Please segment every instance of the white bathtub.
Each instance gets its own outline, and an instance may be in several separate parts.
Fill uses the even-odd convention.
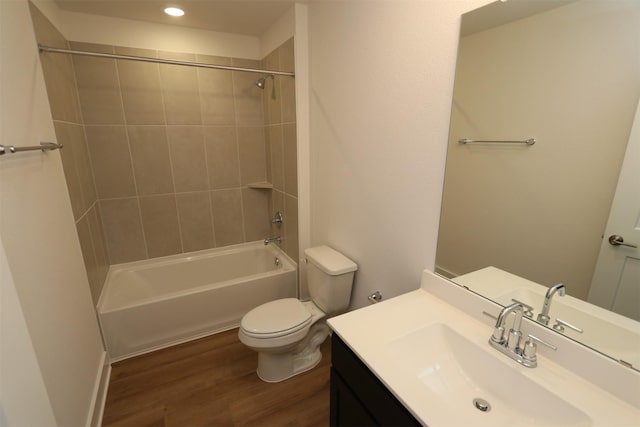
[[[296,296],[296,264],[275,245],[265,246],[261,241],[111,266],[97,308],[104,340],[111,360],[115,361],[236,327],[245,313],[258,305],[276,299]]]

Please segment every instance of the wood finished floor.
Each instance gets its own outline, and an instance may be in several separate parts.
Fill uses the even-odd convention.
[[[321,346],[323,359],[316,368],[282,382],[273,384],[263,382],[256,376],[257,354],[239,343],[236,329],[113,364],[103,420],[103,426],[160,426],[172,427],[211,426],[279,426],[312,427],[329,425],[329,394],[330,338]]]

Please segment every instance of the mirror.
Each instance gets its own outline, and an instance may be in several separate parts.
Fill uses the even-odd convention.
[[[556,293],[551,300],[549,327],[608,355],[637,369],[640,365],[640,321],[587,302],[593,276],[635,116],[640,90],[640,53],[637,47],[640,24],[640,3],[633,0],[609,1],[605,0],[543,1],[512,0],[498,1],[463,15],[457,65],[436,264],[436,272],[505,306],[515,299],[531,306],[529,315],[535,320],[541,312],[547,288],[563,282],[567,296]],[[640,269],[636,268],[631,299],[640,313]],[[459,143],[461,139],[514,142]],[[535,144],[515,143],[535,137]]]

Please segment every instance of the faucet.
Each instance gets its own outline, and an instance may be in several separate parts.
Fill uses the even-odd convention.
[[[275,243],[273,242],[281,243],[282,240],[280,236],[276,236],[278,237],[270,238],[265,238],[263,242],[265,244],[263,245],[268,245],[270,243]]]
[[[548,325],[550,318],[548,314],[550,309],[552,299],[556,292],[561,296],[564,296],[566,292],[566,287],[562,284],[558,284],[551,287],[547,290],[541,312],[537,315],[537,321],[545,325]]]
[[[542,344],[554,350],[558,349],[555,346],[532,335],[528,334],[528,340],[521,346],[522,333],[520,329],[525,308],[522,303],[514,303],[503,308],[497,318],[494,330],[489,340],[489,344],[496,349],[525,367],[534,368],[537,366],[537,348],[536,343]],[[515,316],[513,327],[509,330],[506,340],[504,336],[506,319],[513,312]]]
[[[490,343],[503,346],[506,345],[509,349],[514,350],[519,347],[519,342],[522,334],[520,330],[524,309],[523,305],[520,303],[514,303],[503,308],[497,318],[493,334],[490,339]],[[506,342],[504,336],[505,329],[504,325],[506,317],[511,313],[515,313],[515,317],[513,325],[508,334]]]

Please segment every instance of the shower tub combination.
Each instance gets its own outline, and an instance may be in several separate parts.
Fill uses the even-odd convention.
[[[296,297],[297,280],[296,265],[277,245],[264,245],[261,241],[116,265],[111,266],[97,307],[103,337],[112,362],[233,328],[238,326],[243,315],[256,306],[279,298]]]

